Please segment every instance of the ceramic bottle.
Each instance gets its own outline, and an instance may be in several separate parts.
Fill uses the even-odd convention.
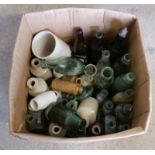
[[[113,114],[114,108],[114,103],[109,99],[108,99],[104,101],[102,109],[103,111],[103,115],[108,115]]]
[[[86,122],[86,121],[76,114],[76,111],[66,107],[63,105],[59,104],[51,108],[50,106],[47,108],[45,114],[47,119],[54,123],[58,124],[59,125],[65,129],[70,130],[83,130],[85,128]]]
[[[55,71],[61,74],[69,76],[76,76],[82,74],[84,70],[84,64],[80,61],[74,58],[68,57],[61,57],[63,58],[59,58],[54,60],[49,61],[47,60],[42,60],[41,62],[41,66],[44,68],[51,68],[55,69]]]
[[[83,33],[82,29],[80,27],[76,27],[78,28],[75,28],[74,32],[74,36],[73,51],[73,57],[74,57],[80,60],[85,64],[87,64],[88,60],[88,51],[87,46]]]
[[[49,126],[49,127],[48,131],[50,136],[64,137],[66,134],[66,130],[60,126],[54,123],[51,123]]]
[[[36,111],[38,112],[28,110],[28,112],[26,116],[26,125],[27,129],[31,132],[38,133],[45,133],[49,130],[47,128],[48,126],[48,121],[46,119],[44,115],[44,112],[42,111]]]
[[[53,33],[49,31],[42,31],[38,33],[37,33],[34,37],[32,41],[32,51],[34,55],[38,58],[43,59],[53,60],[58,58],[61,57],[70,57],[71,55],[71,50],[69,46],[69,45],[59,38]]]
[[[112,68],[108,66],[106,66],[102,68],[101,71],[96,74],[95,79],[95,84],[97,88],[102,89],[107,88],[113,83],[114,79],[114,73]]]
[[[117,130],[117,124],[115,116],[111,115],[106,115],[104,118],[104,134],[106,134],[115,133]]]
[[[131,121],[133,113],[133,105],[131,104],[120,104],[116,106],[115,109],[115,115],[117,120],[122,123],[129,123]]]
[[[95,98],[91,97],[84,99],[80,104],[77,110],[77,114],[81,117],[86,120],[86,128],[90,125],[94,123],[95,123],[98,109],[98,102]]]
[[[53,81],[52,79],[51,87],[54,91],[55,90],[67,93],[76,95],[82,93],[83,89],[81,85],[80,84],[67,81],[58,79],[54,79]]]
[[[75,76],[64,76],[60,79],[67,81],[76,83],[81,84],[81,79],[79,77]]]
[[[115,62],[113,66],[114,71],[115,75],[116,76],[126,72],[129,70],[129,66],[131,63],[131,57],[129,53],[125,53],[127,54],[124,54],[121,58],[116,61]]]
[[[116,93],[112,98],[113,102],[118,103],[129,103],[133,101],[134,94],[134,90],[132,89],[127,89],[127,90],[120,92]]]
[[[28,79],[27,83],[28,91],[31,96],[36,96],[48,90],[49,89],[47,84],[43,79],[39,78],[32,77]]]
[[[113,88],[115,92],[123,91],[127,89],[131,88],[135,80],[135,74],[133,72],[129,72],[124,74],[123,74],[117,77],[116,78],[113,85]]]
[[[29,109],[33,111],[37,111],[42,110],[46,108],[50,105],[54,106],[54,105],[58,104],[57,103],[61,98],[61,93],[57,91],[48,91],[46,92],[45,92],[36,96],[30,100],[29,105],[28,104]]]
[[[47,80],[51,78],[52,78],[52,74],[51,70],[47,68],[45,69],[44,70],[41,66],[41,60],[40,60],[37,58],[33,58],[31,61],[30,67],[30,71],[33,75],[37,77],[42,78],[45,80]]]

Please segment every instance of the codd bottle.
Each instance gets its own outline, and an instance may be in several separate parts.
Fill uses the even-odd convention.
[[[126,26],[125,28],[121,28],[118,32],[116,36],[112,42],[110,48],[111,54],[112,52],[111,57],[111,62],[112,62],[122,55],[123,55],[123,52],[126,51],[127,46],[126,44],[128,33],[128,29]]]
[[[104,116],[107,115],[113,114],[114,108],[114,102],[113,104],[112,100],[108,99],[105,101],[104,101],[102,109],[104,111],[102,111]]]
[[[46,113],[46,118],[52,122],[57,124],[61,126],[65,129],[70,130],[83,130],[85,128],[86,122],[85,120],[80,117],[80,116],[76,114],[76,111],[71,109],[72,108],[67,108],[67,107],[61,104],[59,104],[52,108],[50,107],[49,106],[46,110],[45,115]]]
[[[119,75],[128,71],[129,70],[129,66],[131,63],[131,57],[129,53],[127,53],[123,55],[120,59],[116,60],[113,66],[115,76]]]
[[[80,61],[74,58],[68,57],[61,57],[63,58],[59,58],[54,60],[42,60],[41,62],[41,66],[44,68],[51,68],[55,69],[55,71],[64,75],[70,76],[74,76],[82,74],[84,70],[84,66],[85,67],[83,63]]]
[[[106,115],[104,118],[104,134],[106,134],[115,133],[117,130],[117,124],[115,116],[111,115]]]
[[[116,106],[115,109],[115,115],[117,120],[122,123],[129,123],[131,121],[133,113],[133,105],[131,104],[120,104]]]
[[[87,64],[88,60],[88,50],[85,38],[84,37],[82,29],[79,27],[77,28],[75,28],[74,38],[73,49],[73,57],[77,57],[76,58],[81,60],[84,64]]]
[[[135,80],[135,74],[133,72],[130,72],[123,74],[117,77],[116,78],[114,82],[113,87],[114,92],[118,92],[123,91],[127,89],[131,88]]]
[[[96,75],[95,78],[95,83],[96,87],[100,89],[107,88],[113,83],[114,79],[114,73],[112,68],[108,66],[103,67]]]

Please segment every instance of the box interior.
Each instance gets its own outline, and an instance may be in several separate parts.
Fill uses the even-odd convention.
[[[96,9],[83,9],[69,8],[67,9],[60,9],[28,14],[24,15],[22,19],[17,38],[12,61],[12,65],[10,81],[9,99],[10,113],[10,129],[13,133],[18,135],[18,136],[30,138],[35,137],[42,138],[51,139],[51,137],[47,136],[32,134],[33,133],[25,134],[27,131],[25,128],[25,117],[27,109],[27,101],[28,91],[26,87],[26,81],[30,75],[29,70],[29,66],[31,54],[31,43],[33,35],[42,30],[46,29],[50,30],[62,39],[68,43],[72,38],[72,32],[74,27],[78,26],[82,27],[85,36],[88,36],[92,30],[98,27],[105,33],[108,38],[113,38],[118,30],[123,27],[128,26],[131,30],[128,41],[129,43],[129,52],[131,53],[133,60],[131,67],[132,71],[136,74],[136,81],[134,86],[135,90],[134,109],[134,117],[132,127],[132,129],[118,133],[106,135],[95,137],[97,139],[113,139],[122,137],[126,137],[143,133],[147,130],[148,125],[150,116],[150,80],[143,45],[141,38],[140,30],[138,21],[135,16],[123,13],[106,10]],[[84,138],[75,138],[80,141],[89,139],[93,140],[94,137]],[[65,139],[63,138],[56,138],[52,137],[53,140],[60,139]]]

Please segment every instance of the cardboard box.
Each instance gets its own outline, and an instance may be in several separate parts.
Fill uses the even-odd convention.
[[[146,61],[146,56],[142,41],[138,19],[133,15],[101,9],[66,8],[64,9],[59,9],[27,14],[23,15],[20,26],[17,38],[13,55],[10,82],[9,96],[10,114],[10,130],[12,134],[21,137],[21,138],[41,140],[59,143],[63,142],[86,142],[99,141],[122,138],[143,134],[146,132],[148,127],[151,113],[151,100],[150,83],[150,79]],[[31,43],[33,35],[38,32],[45,29],[49,29],[62,39],[67,42],[72,39],[73,35],[72,34],[74,26],[80,26],[84,31],[84,35],[88,35],[95,26],[100,26],[101,30],[106,33],[109,38],[113,38],[118,30],[122,27],[129,26],[131,32],[129,38],[129,51],[132,55],[133,59],[132,67],[132,71],[136,74],[136,81],[134,87],[135,91],[134,108],[134,117],[131,129],[118,133],[108,135],[104,135],[96,137],[74,138],[60,138],[30,133],[25,129],[25,117],[27,109],[27,101],[28,91],[26,87],[26,81],[30,75],[29,70],[29,65],[31,54]]]

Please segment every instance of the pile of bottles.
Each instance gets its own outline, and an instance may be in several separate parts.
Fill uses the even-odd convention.
[[[55,44],[51,51],[58,47],[59,43],[59,53],[52,53],[54,58],[48,58],[49,53],[47,52],[48,48],[42,46],[45,41],[49,42],[49,40],[44,39],[44,41],[39,43],[37,50],[46,50],[44,59],[39,56],[33,51],[37,48],[33,45],[36,41],[32,41],[32,46],[33,57],[30,64],[30,72],[33,77],[30,77],[27,82],[28,94],[28,105],[26,119],[26,126],[29,132],[47,134],[51,136],[66,137],[75,137],[96,136],[120,132],[131,128],[133,112],[133,105],[134,93],[133,86],[135,79],[135,74],[129,70],[132,62],[132,58],[128,50],[127,42],[129,31],[127,27],[120,29],[113,40],[107,40],[103,32],[98,31],[94,32],[88,37],[84,37],[83,31],[80,27],[74,28],[74,39],[72,43],[68,44],[61,40],[64,44],[68,46],[71,53],[65,56],[63,53],[66,49],[62,47],[60,49],[61,44],[55,40]]]

